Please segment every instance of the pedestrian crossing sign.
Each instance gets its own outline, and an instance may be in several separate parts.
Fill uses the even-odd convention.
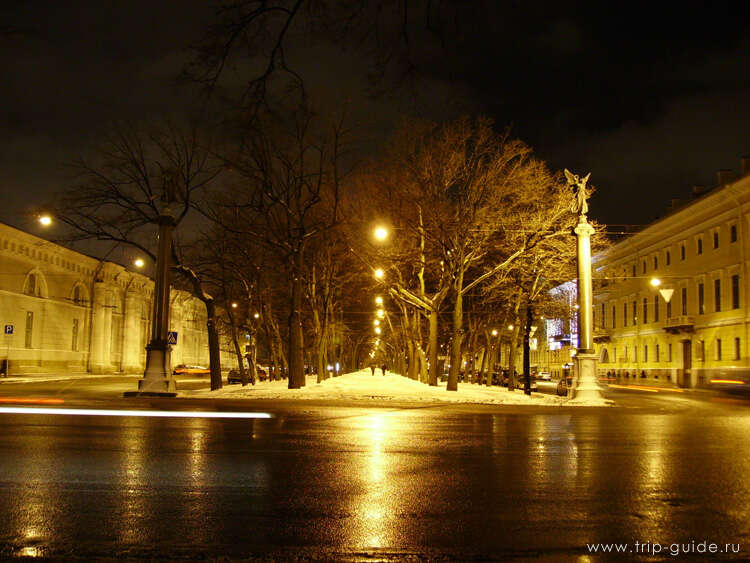
[[[178,332],[176,331],[169,331],[168,334],[167,343],[170,345],[175,346],[177,343],[178,336]]]

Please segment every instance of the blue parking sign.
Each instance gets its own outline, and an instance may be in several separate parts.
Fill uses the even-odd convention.
[[[4,333],[7,335],[13,335],[14,331],[14,325],[12,324],[6,324],[5,327]]]

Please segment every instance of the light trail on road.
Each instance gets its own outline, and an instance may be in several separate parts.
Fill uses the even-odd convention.
[[[273,417],[270,413],[254,412],[214,412],[192,411],[162,411],[128,410],[88,409],[56,408],[32,407],[0,407],[0,413],[15,414],[41,414],[87,416],[112,416],[125,417],[200,418],[233,419],[269,419]]]

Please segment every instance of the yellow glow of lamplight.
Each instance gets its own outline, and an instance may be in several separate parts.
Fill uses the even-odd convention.
[[[144,261],[140,258],[138,258],[134,261],[134,265],[138,268],[140,268],[144,266]]]
[[[384,310],[380,309],[378,309],[376,315],[377,313],[378,318],[383,318],[385,314]]]
[[[231,305],[232,308],[237,308],[238,304],[235,302],[234,301]]]
[[[493,329],[491,334],[493,335],[491,336],[496,336],[498,335],[498,331],[495,329]]]
[[[382,331],[380,327],[376,327],[375,329],[375,333],[379,335]]]
[[[388,231],[386,227],[380,226],[375,229],[374,234],[375,238],[380,241],[381,241],[385,240],[388,236]]]
[[[382,305],[383,303],[383,299],[381,296],[377,296],[375,300],[376,304],[378,305]]]
[[[380,324],[380,321],[377,319],[374,320],[374,325],[377,326],[381,325]]]
[[[742,380],[720,379],[712,379],[709,383],[716,384],[726,384],[739,385],[743,385],[746,383]]]
[[[383,278],[384,274],[384,270],[381,268],[377,268],[374,273],[375,277],[379,279]]]
[[[51,225],[52,221],[51,217],[48,215],[43,215],[39,217],[39,221],[43,226],[47,226]]]
[[[661,280],[657,278],[652,278],[650,281],[650,285],[654,287],[657,287],[661,285]]]
[[[255,319],[258,319],[260,315],[259,316],[259,312],[258,314],[257,312],[253,315]]]

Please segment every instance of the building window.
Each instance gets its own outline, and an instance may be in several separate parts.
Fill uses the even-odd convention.
[[[612,314],[611,325],[614,330],[616,327],[616,307],[614,306],[612,306]]]
[[[656,256],[654,256],[653,261],[655,270],[658,269],[658,257]]]
[[[670,251],[666,251],[666,264],[668,267],[671,263],[671,256]]]
[[[78,333],[79,323],[78,319],[73,319],[72,332],[72,336],[71,351],[78,351]]]
[[[648,322],[648,300],[647,298],[643,298],[643,317],[642,324],[647,324]]]
[[[628,318],[628,308],[627,303],[623,303],[623,326],[625,327],[627,326]]]
[[[644,345],[644,353],[643,362],[648,362],[648,345]]]
[[[654,303],[653,307],[654,313],[654,322],[658,322],[659,320],[659,296],[657,295],[655,296],[654,297]]]
[[[637,301],[634,300],[632,303],[632,323],[634,327],[637,323]]]
[[[735,336],[734,341],[734,360],[738,360],[740,359],[741,351],[741,345],[740,338]]]
[[[633,352],[634,356],[633,358],[633,362],[638,362],[637,347],[638,346],[634,344],[633,347]]]
[[[684,262],[686,255],[685,245],[683,243],[680,248],[681,258],[682,262],[683,260]]]
[[[688,313],[687,291],[687,287],[683,287],[681,291],[682,303],[682,315],[687,315]]]
[[[698,287],[698,314],[704,314],[705,312],[704,284],[699,282]]]
[[[32,348],[33,324],[33,319],[34,315],[32,311],[28,311],[26,315],[25,338],[25,348]]]
[[[737,310],[740,306],[740,296],[739,279],[739,275],[732,275],[731,281],[732,283],[732,308]]]
[[[722,345],[721,339],[716,339],[715,354],[715,360],[720,361],[722,358],[722,354],[721,343]]]
[[[672,317],[672,313],[671,300],[670,301],[666,303],[666,318],[668,319]]]
[[[733,243],[737,241],[737,226],[735,225],[731,225],[730,230],[730,242],[732,242]]]
[[[670,343],[668,343],[668,356],[667,361],[671,363],[672,361],[672,344]]]
[[[642,263],[642,273],[645,274],[646,272],[647,266],[646,268],[646,263],[645,259]]]
[[[714,249],[718,249],[719,245],[719,235],[718,231],[714,231],[713,236],[713,247]]]
[[[696,253],[699,255],[703,253],[703,249],[702,238],[698,238],[697,240],[697,244]]]
[[[605,320],[606,306],[603,302],[600,308],[601,313],[600,314],[600,321],[599,326],[603,328],[606,326]]]
[[[632,265],[632,276],[630,277],[636,277],[636,264]]]
[[[697,359],[701,361],[705,361],[705,341],[703,340],[699,340],[697,344],[698,344],[696,348]]]
[[[659,344],[656,344],[655,347],[655,361],[658,362],[660,361],[660,351]]]
[[[628,349],[627,345],[625,345],[623,351],[624,349],[624,360],[627,361],[628,359]]]
[[[26,286],[25,290],[25,294],[33,296],[37,296],[39,288],[38,282],[36,274],[30,274],[28,277]]]
[[[714,279],[714,298],[715,312],[721,312],[721,279]]]

